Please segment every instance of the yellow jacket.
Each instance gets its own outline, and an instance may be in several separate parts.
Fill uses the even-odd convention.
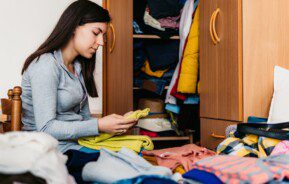
[[[197,7],[192,25],[191,26],[190,31],[187,42],[184,52],[181,64],[181,68],[179,78],[178,84],[177,91],[181,93],[196,93],[197,88],[198,76],[198,69],[199,65],[198,61],[199,55],[199,7]]]

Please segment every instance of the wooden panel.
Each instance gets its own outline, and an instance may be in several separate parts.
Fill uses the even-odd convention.
[[[241,121],[242,119],[242,47],[241,40],[242,42],[241,19],[241,1],[235,0],[207,0],[205,1],[201,1],[200,8],[200,87],[200,96],[201,100],[200,113],[201,117],[232,120]],[[213,43],[210,34],[210,20],[213,13],[218,8],[220,8],[220,12],[217,17],[215,22],[217,34],[220,38],[220,42],[215,45]]]
[[[107,0],[106,6],[110,13],[112,19],[112,23],[115,29],[115,35],[116,37],[114,50],[110,53],[109,48],[111,48],[113,36],[112,31],[108,31],[107,57],[105,63],[106,61],[106,96],[106,111],[105,109],[106,114],[116,113],[119,114],[123,114],[133,109],[133,54],[133,32],[132,28],[133,10],[133,4],[132,0],[121,0],[115,1],[111,0]]]
[[[278,65],[289,69],[289,13],[288,9],[289,5],[289,0],[283,0],[274,1],[266,0],[260,0],[256,1],[248,0],[243,0],[243,42],[244,46],[243,51],[244,92],[244,119],[251,115],[262,117],[268,117],[271,99],[273,92],[273,77],[274,65]]]
[[[217,45],[218,67],[218,118],[223,119],[229,120],[242,121],[242,54],[242,46],[241,41],[242,37],[241,12],[241,0],[218,0],[218,5],[217,5],[220,10],[220,12],[216,19],[216,25],[217,33],[220,38],[220,41]]]
[[[232,122],[219,120],[211,119],[201,118],[201,146],[211,149],[215,150],[219,143],[224,140],[226,127],[233,124],[235,124],[238,122]]]
[[[102,108],[102,112],[104,116],[107,115],[107,54],[108,50],[107,48],[107,44],[104,44],[102,54],[102,86],[102,104],[103,104]],[[102,0],[102,7],[106,9],[107,9],[107,2],[106,0]]]
[[[200,29],[199,41],[200,45],[200,56],[199,60],[200,64],[200,116],[205,117],[218,118],[218,98],[217,100],[218,92],[218,88],[217,83],[218,75],[217,71],[219,67],[217,61],[217,47],[213,43],[210,36],[209,25],[211,16],[213,12],[217,7],[216,0],[207,0],[203,1],[200,1],[200,17],[199,21]]]

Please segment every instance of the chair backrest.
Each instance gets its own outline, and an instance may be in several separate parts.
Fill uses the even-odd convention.
[[[21,122],[22,104],[21,97],[22,91],[21,87],[17,86],[16,86],[12,89],[8,90],[8,99],[4,98],[1,98],[2,112],[2,117],[6,117],[5,118],[4,122],[2,122],[4,132],[11,131],[20,131],[21,129]]]

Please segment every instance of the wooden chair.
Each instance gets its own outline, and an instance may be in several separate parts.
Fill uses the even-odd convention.
[[[20,131],[21,129],[21,120],[22,104],[21,97],[22,91],[21,87],[17,86],[16,86],[12,89],[8,90],[8,99],[4,98],[1,98],[2,112],[2,114],[0,118],[0,128],[2,125],[2,132],[15,131]]]

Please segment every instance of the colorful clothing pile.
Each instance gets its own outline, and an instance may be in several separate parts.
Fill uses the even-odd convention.
[[[192,164],[197,161],[204,158],[215,155],[215,152],[209,150],[205,148],[203,148],[193,144],[188,144],[183,146],[158,150],[148,151],[142,151],[142,154],[146,156],[155,156],[158,165],[167,167],[171,169],[172,170],[176,169],[179,166],[183,166],[184,170],[188,171],[192,169]]]

